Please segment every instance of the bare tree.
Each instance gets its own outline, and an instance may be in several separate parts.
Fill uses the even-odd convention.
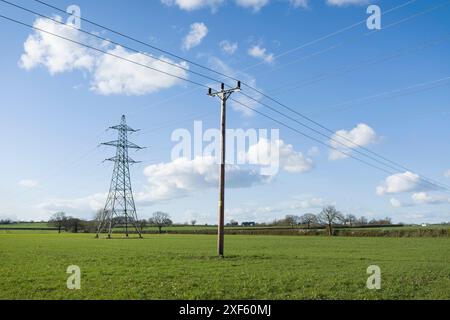
[[[289,225],[293,228],[299,224],[299,217],[294,215],[287,215],[284,220],[284,224],[285,223]]]
[[[327,226],[328,232],[331,237],[333,234],[333,225],[339,222],[344,220],[344,216],[333,206],[329,206],[325,208],[324,208],[320,214],[319,214],[318,218],[321,223]]]
[[[304,215],[300,217],[300,223],[308,226],[307,227],[309,230],[311,227],[311,225],[318,223],[318,219],[316,215],[309,213],[308,214],[304,214]]]
[[[58,233],[61,233],[61,231],[67,221],[68,218],[67,218],[65,213],[63,212],[57,212],[51,217],[49,221],[49,225],[54,226],[56,226],[58,229]]]
[[[368,219],[365,217],[363,216],[359,218],[357,222],[358,224],[363,225],[367,225],[368,223]]]
[[[356,216],[351,214],[349,214],[345,216],[345,223],[352,227],[353,226],[357,223],[357,219],[358,220]]]
[[[169,214],[162,212],[155,212],[152,217],[152,218],[149,219],[149,224],[154,226],[158,227],[160,235],[162,232],[162,228],[168,226],[172,225],[173,223],[170,218]]]

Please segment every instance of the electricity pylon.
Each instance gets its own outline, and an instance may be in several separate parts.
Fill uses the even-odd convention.
[[[139,131],[131,128],[126,124],[126,118],[123,114],[121,121],[122,124],[108,128],[118,131],[118,140],[100,144],[103,145],[116,147],[116,156],[105,160],[106,161],[111,161],[115,163],[108,197],[104,209],[101,213],[99,218],[96,239],[106,228],[108,232],[108,238],[111,238],[112,230],[114,226],[114,219],[122,224],[125,224],[126,237],[129,237],[129,225],[132,225],[141,239],[142,237],[141,231],[138,225],[138,221],[136,209],[132,190],[129,165],[138,163],[129,157],[128,153],[128,149],[135,149],[139,150],[144,149],[129,141],[128,140],[128,134]]]
[[[236,88],[229,89],[225,89],[225,84],[221,83],[221,91],[214,92],[210,87],[207,94],[212,97],[218,97],[221,102],[221,152],[220,167],[219,190],[219,198],[218,221],[218,241],[217,248],[219,257],[224,257],[224,246],[225,224],[225,177],[226,155],[226,128],[227,110],[226,105],[228,100],[233,93],[241,91],[241,83],[239,80]]]

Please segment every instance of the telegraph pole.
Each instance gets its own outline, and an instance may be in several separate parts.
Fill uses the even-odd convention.
[[[223,258],[224,254],[224,243],[225,209],[225,176],[226,154],[226,125],[227,111],[226,107],[227,101],[234,92],[239,92],[241,89],[241,83],[239,80],[236,87],[231,89],[225,90],[225,86],[222,82],[221,87],[221,91],[215,92],[210,88],[207,94],[212,97],[218,97],[221,101],[221,148],[219,188],[219,199],[218,222],[218,255]]]

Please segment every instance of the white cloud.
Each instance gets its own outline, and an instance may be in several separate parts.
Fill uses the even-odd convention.
[[[227,2],[226,0],[161,0],[161,3],[168,6],[177,6],[179,9],[187,11],[192,11],[206,8],[210,8],[212,12],[216,12],[221,5]],[[235,0],[234,2],[239,6],[253,10],[253,12],[258,12],[262,8],[268,4],[271,0]],[[304,2],[307,0],[289,0],[294,3],[299,3]]]
[[[293,6],[295,8],[307,8],[308,6],[308,0],[289,0],[291,6]]]
[[[74,199],[50,199],[38,205],[38,207],[44,211],[49,214],[60,211],[66,212],[67,214],[81,216],[91,218],[93,213],[98,210],[103,209],[106,201],[107,195],[106,193],[99,193],[85,197]]]
[[[219,6],[226,1],[224,0],[161,0],[162,3],[166,5],[171,6],[175,5],[179,7],[179,9],[187,11],[191,11],[201,9],[207,7],[211,8],[212,11],[216,11]]]
[[[349,131],[343,130],[338,131],[332,136],[332,140],[330,140],[330,145],[336,149],[330,149],[329,160],[338,160],[348,158],[348,154],[353,150],[359,148],[358,146],[362,146],[365,147],[371,144],[377,143],[379,140],[379,138],[374,130],[366,124],[362,124],[364,123],[358,125],[353,129]],[[342,152],[348,153],[346,155]]]
[[[184,38],[182,48],[185,50],[189,50],[199,45],[202,41],[207,35],[208,34],[208,30],[207,26],[203,23],[193,23],[190,27],[190,31],[186,37]]]
[[[231,43],[230,41],[226,40],[220,42],[220,47],[223,52],[227,54],[232,55],[235,53],[238,48],[238,43]]]
[[[39,182],[35,180],[29,179],[25,179],[20,181],[19,181],[18,185],[24,188],[36,188],[39,184]]]
[[[410,172],[405,172],[392,175],[386,178],[384,184],[377,187],[376,191],[378,195],[392,194],[410,192],[417,192],[429,190],[438,190],[440,187],[428,184],[418,175],[414,173]]]
[[[253,10],[254,12],[258,12],[258,11],[269,3],[269,0],[236,0],[236,4],[240,6],[245,8],[249,8]]]
[[[450,169],[448,170],[445,172],[444,171],[444,176],[448,178],[450,178]]]
[[[420,205],[433,205],[450,204],[450,197],[446,196],[438,195],[431,195],[425,192],[416,192],[411,195],[411,200],[403,202],[393,197],[390,201],[391,205],[396,208],[412,207]]]
[[[108,55],[103,55],[98,58],[96,67],[93,73],[92,89],[97,92],[104,95],[118,94],[133,95],[143,95],[152,93],[169,88],[181,82],[181,80],[144,67],[127,62]],[[108,52],[135,62],[181,77],[187,77],[187,71],[175,67],[161,61],[153,59],[143,54],[130,52],[121,47],[116,47]],[[158,58],[171,63],[174,63],[170,60],[162,56]],[[177,64],[184,68],[189,68],[186,63]]]
[[[140,95],[152,93],[179,84],[181,80],[153,70],[120,59],[109,55],[102,54],[37,30],[24,42],[25,53],[20,57],[19,66],[26,70],[30,70],[39,66],[43,66],[53,75],[60,73],[80,70],[92,76],[91,89],[99,94],[108,95],[115,94]],[[96,41],[86,37],[77,30],[46,19],[37,19],[34,24],[35,27],[54,33],[75,41],[85,43],[129,60],[182,77],[187,79],[188,75],[186,71],[151,58],[141,53],[133,53],[121,47],[111,47],[106,42]],[[185,63],[177,64],[161,55],[159,58],[184,68],[188,67]],[[61,20],[60,16],[55,18]]]
[[[367,4],[370,2],[367,0],[327,0],[328,5],[343,7],[341,6],[358,5],[362,5]]]
[[[271,54],[267,53],[267,49],[262,47],[258,45],[255,45],[248,50],[248,54],[253,57],[256,58],[260,59],[267,63],[273,63],[274,59],[274,54],[270,53]]]
[[[157,201],[164,201],[187,196],[194,192],[203,191],[213,188],[217,188],[218,182],[218,165],[213,157],[198,157],[193,160],[184,158],[180,158],[171,162],[148,166],[144,172],[148,179],[148,185],[145,192],[138,195],[138,200],[150,203]],[[239,166],[227,165],[227,187],[232,188],[247,188],[269,182],[270,177],[260,175],[257,171],[253,170],[241,169]]]
[[[280,168],[290,173],[303,173],[311,171],[314,167],[313,160],[305,157],[301,152],[296,152],[291,144],[286,144],[281,140],[271,141],[261,138],[257,144],[250,146],[247,155],[248,163],[264,166],[274,165],[272,157],[274,154],[274,150],[279,150],[279,164]]]
[[[89,70],[93,68],[95,64],[96,56],[86,48],[65,40],[61,39],[49,34],[37,30],[28,37],[24,44],[25,53],[21,57],[19,64],[22,68],[29,70],[40,65],[45,66],[52,75],[59,73],[76,70],[76,69]],[[48,31],[52,33],[57,34],[66,38],[85,43],[93,43],[88,38],[84,36],[77,30],[69,27],[65,25],[54,22],[47,19],[37,19],[34,23],[34,27]],[[57,16],[54,18],[61,22],[61,17]]]
[[[428,204],[426,205],[446,204],[450,203],[450,198],[445,196],[433,196],[428,194],[424,192],[420,192],[418,193],[414,193],[412,196],[413,201],[417,204]]]

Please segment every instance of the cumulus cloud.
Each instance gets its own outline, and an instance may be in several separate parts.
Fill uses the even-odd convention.
[[[143,95],[152,93],[169,88],[180,82],[181,80],[171,77],[150,69],[118,59],[113,56],[103,55],[98,58],[96,67],[93,73],[92,89],[97,92],[104,95],[118,94],[133,95]],[[132,53],[121,47],[117,47],[108,51],[113,54],[144,65],[181,77],[186,77],[186,71],[172,66],[161,61],[153,59],[141,53]],[[170,60],[162,56],[158,59],[171,63],[174,63]],[[179,65],[184,68],[188,68],[187,63],[180,63]]]
[[[39,182],[35,180],[29,179],[26,179],[19,181],[18,185],[21,187],[26,188],[36,188],[39,184]]]
[[[290,173],[303,173],[311,171],[315,167],[312,159],[306,157],[300,152],[295,151],[293,146],[281,140],[270,141],[270,140],[261,138],[258,143],[251,146],[248,151],[247,156],[249,163],[264,166],[268,166],[273,165],[274,160],[279,161],[279,168]],[[277,153],[273,151],[277,149]],[[277,159],[273,159],[275,155]]]
[[[341,6],[358,5],[364,5],[369,3],[369,1],[367,0],[327,0],[328,5],[343,7]]]
[[[218,184],[218,166],[214,157],[198,157],[192,160],[184,158],[180,158],[168,163],[163,163],[146,167],[144,173],[148,180],[148,184],[145,191],[139,195],[140,201],[146,201],[150,203],[157,201],[164,201],[188,196],[194,192],[202,191],[213,188],[217,188]],[[270,177],[261,175],[255,170],[243,169],[238,166],[232,165],[227,165],[226,183],[228,188],[249,188],[256,185],[264,184],[270,181]]]
[[[190,31],[187,36],[183,39],[183,43],[182,48],[185,50],[189,50],[199,45],[202,41],[207,35],[208,34],[208,30],[207,26],[203,23],[193,23],[190,27]]]
[[[226,1],[224,0],[161,0],[162,3],[168,6],[173,6],[175,5],[179,7],[179,9],[187,11],[191,11],[201,9],[208,7],[213,11],[216,11],[219,6]]]
[[[238,43],[233,43],[227,40],[225,40],[220,42],[220,47],[222,51],[223,52],[230,55],[234,54],[238,48]]]
[[[329,160],[338,160],[348,158],[347,154],[351,153],[353,149],[357,149],[360,146],[367,147],[367,146],[378,142],[379,138],[374,130],[369,126],[367,124],[361,123],[351,130],[350,131],[344,130],[337,131],[332,137],[330,141],[330,145],[336,149],[330,149]]]
[[[420,192],[418,193],[414,193],[412,196],[413,201],[417,204],[425,204],[430,205],[443,204],[450,203],[450,198],[446,196],[440,196],[430,195],[424,192]]]
[[[94,212],[98,210],[103,209],[106,201],[107,195],[106,193],[98,193],[86,197],[74,199],[50,199],[38,205],[38,209],[39,208],[50,214],[59,211],[63,211],[69,214],[82,215],[85,217],[90,217]]]
[[[431,184],[427,183],[418,175],[414,173],[407,171],[408,172],[395,174],[390,176],[386,178],[385,183],[377,187],[376,191],[378,195],[393,194],[411,192],[418,192],[432,190],[439,190],[440,188]]]
[[[91,84],[91,90],[104,95],[120,94],[133,95],[142,95],[151,93],[180,84],[181,80],[167,75],[109,55],[105,55],[65,40],[53,36],[41,31],[37,30],[27,38],[24,44],[24,53],[19,60],[19,66],[26,70],[30,70],[39,66],[43,66],[53,75],[78,70],[86,73],[92,77]],[[107,43],[89,38],[75,29],[46,19],[37,19],[34,23],[35,27],[57,34],[69,39],[102,49],[107,52],[152,68],[156,68],[180,77],[188,77],[187,72],[178,67],[188,68],[185,63],[177,64],[163,56],[157,57],[177,66],[172,66],[151,58],[142,53],[134,53],[117,46],[111,46]],[[61,21],[61,17],[56,16],[57,20]]]
[[[218,179],[219,167],[217,159],[212,156],[205,156],[192,159],[184,158],[179,158],[170,162],[151,165],[145,168],[144,173],[148,180],[145,190],[137,195],[136,200],[145,203],[153,203],[159,201],[165,201],[188,196],[193,193],[218,187]],[[273,159],[267,159],[267,155],[272,152],[271,148],[279,150],[279,164],[281,169],[291,173],[303,173],[311,171],[314,166],[313,161],[303,156],[303,154],[295,151],[292,145],[285,144],[282,140],[277,140],[272,143],[264,139],[260,139],[258,143],[250,146],[249,147],[244,159],[252,166],[260,166],[273,165],[269,162]],[[248,188],[269,183],[273,180],[274,176],[263,171],[251,168],[244,168],[241,166],[228,164],[226,167],[226,186],[233,189]]]
[[[274,54],[272,53],[268,54],[267,49],[262,47],[258,45],[255,45],[248,50],[248,54],[253,57],[258,59],[262,60],[267,63],[273,63],[274,59]]]
[[[51,74],[55,74],[70,71],[77,69],[90,70],[95,66],[96,56],[86,48],[44,32],[36,30],[33,34],[29,35],[24,44],[25,53],[20,58],[19,65],[26,70],[30,70],[40,65],[45,66]],[[34,27],[54,33],[69,39],[85,43],[94,44],[87,37],[83,35],[77,30],[68,26],[51,21],[47,19],[39,18],[34,23]],[[56,16],[55,20],[62,21],[62,17]]]
[[[411,199],[408,201],[401,201],[393,197],[390,201],[391,205],[396,208],[412,207],[422,205],[433,205],[450,204],[450,197],[441,195],[432,195],[426,192],[416,192],[411,195]]]

